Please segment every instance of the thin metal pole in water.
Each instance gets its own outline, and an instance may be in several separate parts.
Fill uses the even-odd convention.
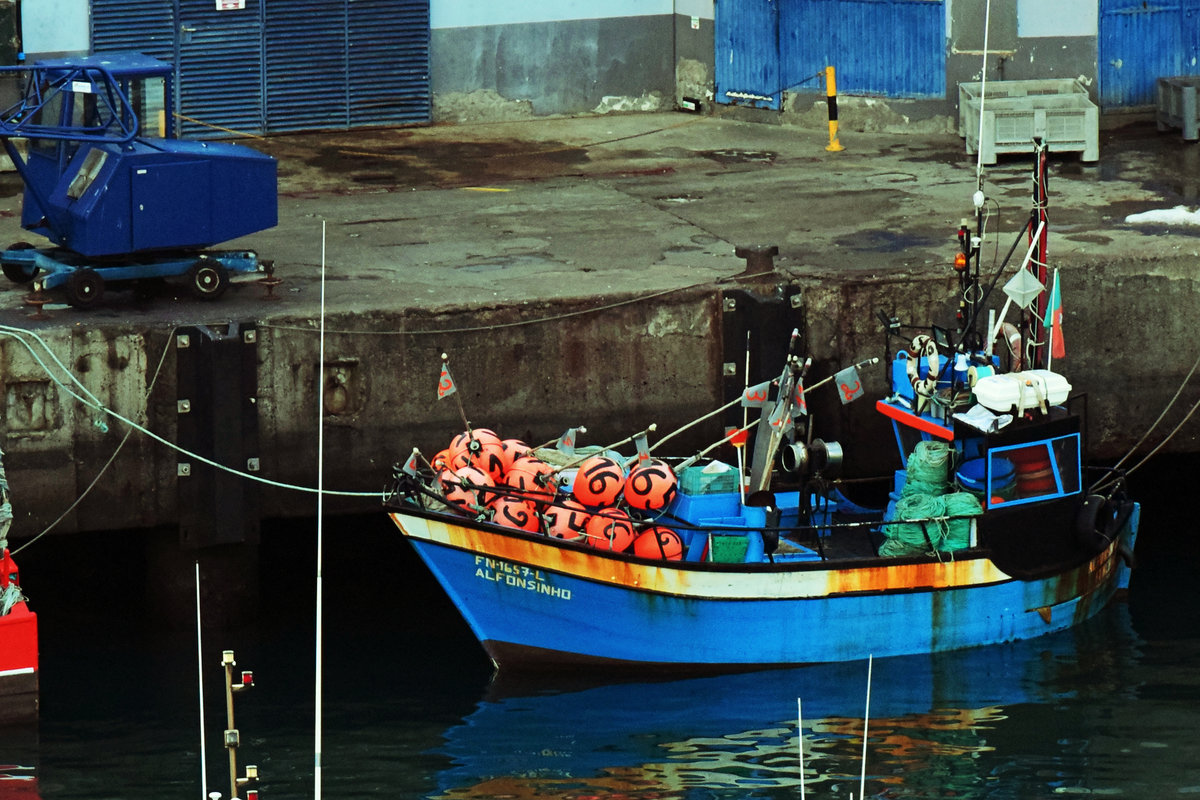
[[[801,697],[797,697],[798,719],[798,748],[800,779],[800,796],[801,800],[805,800],[805,780],[804,767],[803,744],[802,707]]]
[[[873,655],[869,655],[865,711],[864,712],[863,740],[862,761],[862,769],[860,783],[860,798],[865,798],[865,783],[869,718],[873,660]]]
[[[195,561],[196,617],[198,673],[199,717],[200,739],[200,763],[202,800],[209,800],[207,788],[206,767],[206,748],[204,686],[204,669],[202,647],[201,622],[201,602],[199,562]]]
[[[323,631],[323,464],[324,366],[325,336],[325,281],[326,251],[325,220],[322,224],[321,269],[320,333],[319,360],[317,374],[318,416],[317,547],[316,572],[316,586],[315,687],[314,752],[314,800],[321,800],[322,769],[321,765],[322,743],[322,692],[323,670],[322,653]]]

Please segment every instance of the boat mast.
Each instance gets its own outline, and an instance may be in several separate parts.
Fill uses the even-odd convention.
[[[1030,242],[1032,246],[1036,235],[1036,257],[1030,263],[1030,269],[1043,287],[1048,287],[1048,221],[1047,208],[1048,202],[1047,181],[1048,148],[1045,140],[1035,139],[1035,162],[1033,174],[1033,204],[1030,227]],[[1045,320],[1050,293],[1044,290],[1033,303],[1033,311],[1030,323],[1030,335],[1035,342],[1044,342]],[[1035,367],[1045,367],[1047,358],[1046,347],[1034,348],[1033,361]]]

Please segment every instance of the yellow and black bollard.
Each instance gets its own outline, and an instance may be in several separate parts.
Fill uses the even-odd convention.
[[[832,152],[836,152],[844,150],[838,139],[838,119],[835,72],[834,66],[826,66],[825,71],[826,94],[827,98],[829,134],[830,141],[825,150]]]

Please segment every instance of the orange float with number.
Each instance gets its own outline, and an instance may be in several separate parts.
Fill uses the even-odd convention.
[[[549,536],[572,541],[580,541],[585,538],[587,526],[591,515],[582,505],[571,499],[565,499],[548,507],[543,514],[546,527],[546,531]]]
[[[531,502],[517,498],[505,496],[500,496],[492,502],[493,522],[508,527],[533,532],[540,531],[540,521],[535,508]]]
[[[651,460],[631,470],[625,480],[623,492],[626,503],[632,508],[639,510],[654,511],[662,510],[674,500],[678,489],[678,481],[670,466],[666,462],[656,459]]]
[[[626,512],[614,508],[606,508],[592,515],[587,523],[586,530],[588,542],[592,547],[617,552],[625,552],[634,542],[636,532],[632,521]]]
[[[643,558],[669,560],[682,560],[684,547],[682,538],[676,531],[660,526],[653,526],[643,530],[634,541],[633,548],[633,554]]]
[[[597,455],[589,458],[580,465],[574,479],[572,493],[577,501],[586,506],[595,508],[613,505],[621,495],[625,482],[625,473],[620,464],[612,458]]]

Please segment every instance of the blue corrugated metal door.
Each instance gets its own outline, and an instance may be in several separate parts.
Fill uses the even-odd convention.
[[[429,59],[430,37],[429,0],[350,0],[347,22],[349,70],[348,92],[349,124],[353,126],[365,125],[428,122],[431,117],[431,100]]]
[[[193,137],[225,136],[228,130],[253,133],[428,122],[431,118],[429,62],[429,0],[245,0],[243,8],[218,9],[214,0],[92,0],[92,51],[134,49],[176,63],[176,95],[184,133]]]
[[[1170,0],[1155,2],[1140,0],[1101,0],[1099,55],[1100,102],[1106,108],[1148,105],[1155,102],[1155,82],[1158,77],[1200,74],[1200,0]]]
[[[174,0],[92,0],[90,20],[92,52],[134,50],[170,62],[175,61],[175,39],[176,33]]]
[[[716,15],[716,73],[718,102],[750,104],[779,109],[782,90],[795,89],[820,90],[819,74],[830,64],[836,68],[838,91],[894,97],[945,97],[945,12],[943,0],[718,0]]]
[[[257,133],[265,130],[263,48],[263,0],[245,0],[244,8],[217,10],[215,0],[177,0],[179,4],[178,89],[181,130],[184,136],[197,137],[228,135],[228,131]]]
[[[287,5],[268,3],[266,20],[267,128],[272,131],[341,128],[369,125],[428,122],[432,116],[429,71],[429,0],[295,0]]]
[[[266,11],[266,54],[267,128],[277,131],[347,127],[346,88],[347,64],[345,43],[346,9],[344,2],[331,3],[327,0],[293,0],[286,4],[268,3]]]
[[[780,109],[782,87],[779,72],[779,5],[777,0],[715,0],[715,77],[716,99],[719,103]]]
[[[831,65],[835,67],[838,92],[895,97],[945,97],[945,14],[943,0],[782,0],[780,52],[785,86],[801,82]]]

